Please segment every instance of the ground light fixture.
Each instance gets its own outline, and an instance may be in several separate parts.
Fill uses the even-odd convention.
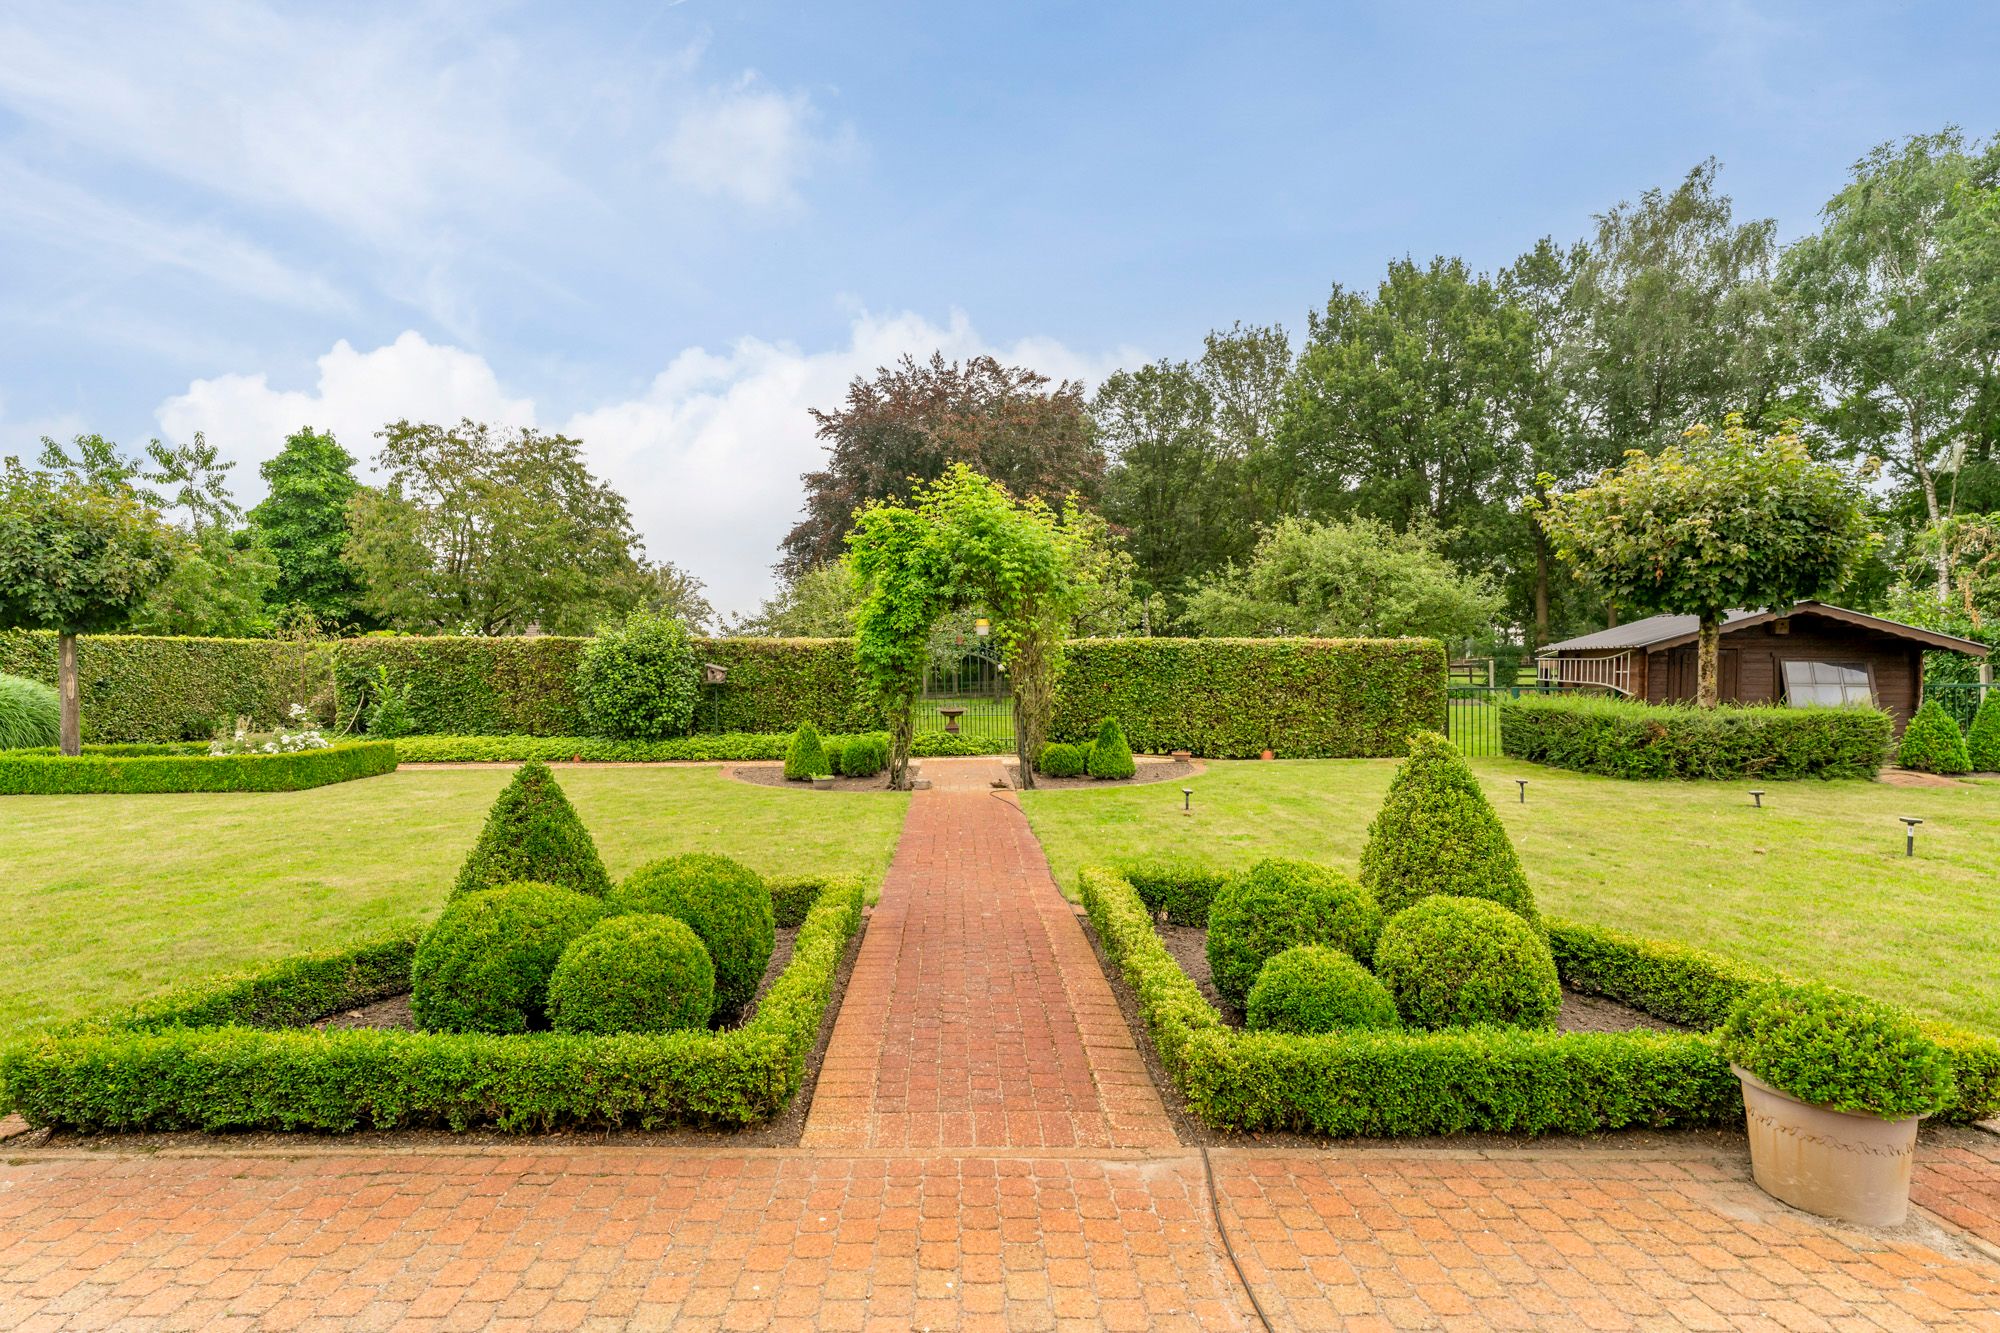
[[[1525,804],[1525,796],[1528,783],[1528,779],[1516,779],[1518,790],[1519,788],[1519,803]]]
[[[1761,798],[1764,793],[1763,789],[1752,789],[1748,794],[1752,796],[1755,808],[1761,808]]]
[[[1191,804],[1192,788],[1181,788],[1184,799],[1184,815],[1191,815]]]
[[[1906,828],[1906,857],[1914,857],[1914,835],[1916,827],[1925,821],[1917,817],[1904,816],[1899,818]]]

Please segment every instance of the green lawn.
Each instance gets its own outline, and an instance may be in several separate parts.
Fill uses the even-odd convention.
[[[1843,984],[2000,1034],[2000,783],[1916,789],[1865,782],[1768,784],[1764,810],[1752,808],[1748,784],[1646,784],[1578,775],[1489,757],[1472,763],[1514,840],[1545,912],[1689,943]],[[1220,762],[1186,784],[1194,789],[1192,816],[1182,815],[1179,785],[1026,793],[1023,802],[1067,893],[1081,865],[1163,847],[1238,866],[1268,853],[1305,857],[1355,871],[1367,829],[1395,767],[1393,761]],[[1901,814],[1922,817],[1917,860],[1904,859]],[[1530,779],[1528,804],[1518,804],[1516,777]]]
[[[137,998],[171,983],[297,951],[419,926],[434,916],[495,795],[512,774],[504,769],[405,769],[389,775],[294,793],[0,798],[0,864],[7,872],[0,908],[0,1038],[44,1017],[66,1018]],[[880,877],[893,851],[908,798],[894,795],[822,793],[755,787],[730,780],[713,767],[557,770],[614,877],[653,857],[692,850],[727,853],[765,874],[820,870]]]

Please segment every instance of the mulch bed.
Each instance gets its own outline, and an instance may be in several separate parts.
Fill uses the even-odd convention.
[[[726,775],[736,780],[757,785],[779,788],[808,793],[825,790],[807,781],[789,781],[783,777],[783,764],[767,761],[729,765],[725,769]],[[833,777],[831,790],[842,792],[882,792],[888,790],[886,774],[867,778]]]
[[[1164,760],[1153,763],[1142,757],[1137,760],[1135,777],[1124,780],[1100,780],[1087,777],[1069,778],[1053,778],[1038,774],[1035,778],[1035,790],[1061,790],[1086,788],[1105,789],[1125,786],[1167,782],[1190,777],[1205,771],[1205,765],[1197,761],[1183,760]],[[1003,764],[1010,785],[1018,789],[1020,785],[1018,760],[1008,758]]]

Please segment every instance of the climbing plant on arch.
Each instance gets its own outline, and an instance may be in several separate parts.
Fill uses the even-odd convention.
[[[933,483],[918,486],[908,503],[878,501],[857,512],[848,540],[853,565],[866,590],[856,617],[857,666],[862,683],[890,720],[889,784],[905,787],[916,700],[923,684],[931,628],[955,608],[980,607],[992,621],[992,636],[1013,687],[1016,744],[1023,786],[1033,786],[1032,758],[1047,732],[1067,624],[1088,593],[1078,526],[1037,498],[1016,501],[1000,484],[959,463]]]

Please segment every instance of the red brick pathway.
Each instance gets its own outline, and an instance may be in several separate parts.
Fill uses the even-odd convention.
[[[916,793],[878,906],[874,911],[834,1030],[803,1137],[806,1146],[837,1148],[1153,1147],[1177,1141],[1122,1014],[1073,910],[1056,889],[1038,843],[1010,793],[934,789]]]
[[[1929,1135],[1918,1157],[1912,1188],[1913,1201],[1982,1240],[2000,1260],[2000,1133],[1971,1129],[1949,1129]]]

